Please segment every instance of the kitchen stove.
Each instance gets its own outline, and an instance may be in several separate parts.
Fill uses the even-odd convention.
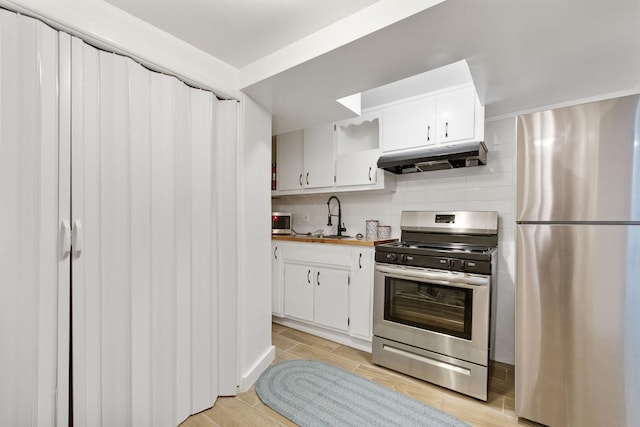
[[[376,246],[374,292],[373,362],[481,399],[487,400],[491,287],[496,268],[495,257],[498,239],[498,212],[460,212],[404,211],[401,218],[401,241]]]

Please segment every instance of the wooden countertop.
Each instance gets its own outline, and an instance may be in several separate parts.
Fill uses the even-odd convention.
[[[375,240],[367,240],[363,239],[359,240],[354,237],[342,238],[320,237],[316,237],[308,235],[272,235],[272,240],[313,243],[336,244],[348,245],[367,246],[375,246],[381,244],[397,241],[399,239]]]

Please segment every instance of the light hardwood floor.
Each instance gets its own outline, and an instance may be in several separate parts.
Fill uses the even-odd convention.
[[[497,426],[536,425],[523,420],[518,420],[514,411],[514,375],[512,366],[497,364],[491,370],[488,402],[483,402],[384,368],[371,364],[371,354],[277,324],[273,324],[272,341],[276,348],[275,363],[286,360],[297,359],[311,359],[324,361],[391,388],[459,418],[474,426]],[[212,408],[190,417],[180,426],[184,427],[243,426],[295,426],[295,424],[280,415],[262,403],[253,388],[234,397],[220,397]]]

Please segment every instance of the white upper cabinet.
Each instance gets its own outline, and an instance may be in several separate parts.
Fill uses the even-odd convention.
[[[334,185],[334,176],[335,172],[333,148],[333,124],[325,124],[311,128],[304,129],[304,171],[303,184],[304,188],[311,188],[330,187]]]
[[[303,188],[303,172],[304,168],[303,164],[304,160],[304,135],[302,130],[280,134],[276,137],[277,149],[277,190],[295,190]]]
[[[380,126],[380,120],[378,115],[363,115],[362,117],[337,123],[334,127],[336,146],[336,187],[351,186],[376,185],[378,178],[377,160],[380,154],[379,144]]]
[[[350,153],[342,155],[336,160],[336,187],[375,185],[378,181],[378,174],[377,161],[380,156],[380,150],[376,149],[355,153]]]
[[[435,144],[436,140],[435,133],[435,125],[436,121],[435,112],[435,97],[429,97],[399,104],[384,110],[383,113],[384,124],[383,122],[382,133],[383,151],[388,152],[425,146]]]
[[[283,191],[290,190],[299,190],[313,188],[332,187],[334,183],[333,124],[328,124],[312,128],[290,132],[276,136],[277,150],[277,190]]]
[[[436,144],[442,144],[462,142],[475,140],[479,141],[484,139],[484,109],[480,104],[473,85],[464,85],[430,94],[393,105],[382,109],[383,118],[382,135],[382,151],[385,153],[428,146]]]
[[[377,163],[380,153],[380,112],[364,114],[360,117],[335,123],[324,124],[319,126],[276,136],[277,164],[277,188],[272,195],[298,195],[316,193],[380,190],[385,191],[395,191],[395,176],[377,168]]]
[[[449,92],[444,93],[435,97],[436,127],[436,143],[443,143],[454,142],[472,139],[475,137],[475,128],[476,110],[475,106],[476,96],[475,89],[471,86]],[[484,121],[484,116],[482,113],[482,118]]]

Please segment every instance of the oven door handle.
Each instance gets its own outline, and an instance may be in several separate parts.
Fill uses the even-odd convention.
[[[381,265],[376,265],[376,271],[380,272],[408,278],[427,280],[433,283],[447,285],[455,285],[456,283],[468,285],[484,286],[489,285],[491,279],[487,276],[471,275],[463,273],[443,272],[425,269],[419,269],[421,270],[395,267],[389,267]]]

